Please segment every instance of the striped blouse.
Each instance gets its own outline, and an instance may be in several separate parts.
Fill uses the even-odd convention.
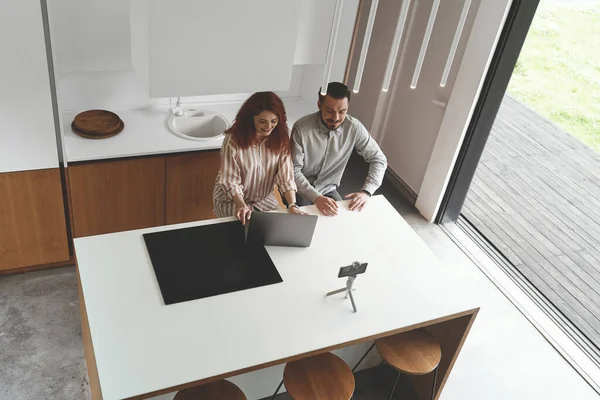
[[[292,162],[290,154],[276,154],[267,149],[265,141],[260,144],[253,145],[246,149],[239,148],[236,141],[231,134],[226,134],[220,151],[221,157],[221,165],[215,183],[213,194],[214,212],[217,217],[235,216],[236,206],[232,197],[238,194],[242,195],[246,204],[260,211],[267,211],[279,208],[279,204],[273,194],[275,183],[283,193],[289,190],[297,190],[294,179]]]

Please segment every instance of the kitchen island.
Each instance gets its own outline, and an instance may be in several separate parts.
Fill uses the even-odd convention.
[[[142,234],[233,221],[232,217],[78,238],[74,241],[78,267],[84,343],[90,383],[94,399],[149,398],[218,379],[233,377],[311,355],[333,350],[352,366],[361,355],[357,352],[344,353],[344,349],[357,344],[367,344],[377,338],[422,327],[436,336],[442,347],[442,360],[439,367],[436,397],[440,394],[479,309],[466,295],[468,289],[452,271],[440,261],[383,196],[374,196],[362,212],[348,212],[346,201],[340,202],[340,211],[337,217],[319,217],[311,246],[307,248],[267,247],[267,251],[283,282],[165,306]],[[354,314],[349,300],[342,295],[326,297],[325,293],[343,286],[346,281],[337,277],[339,268],[355,261],[369,262],[367,272],[357,278],[354,286],[358,312]],[[270,395],[281,378],[280,374],[259,374],[261,390],[247,395],[250,400]],[[432,382],[426,378],[413,379],[414,390],[425,398]],[[315,207],[305,207],[308,212],[319,214]]]

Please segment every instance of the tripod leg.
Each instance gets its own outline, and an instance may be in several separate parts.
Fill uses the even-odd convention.
[[[349,290],[348,293],[350,297],[351,302],[353,307],[354,312],[357,312],[357,309],[352,292],[353,291]]]
[[[327,293],[326,296],[328,296],[336,294],[341,293],[347,290],[346,288],[341,288],[343,289],[340,289],[333,291]]]
[[[271,399],[271,400],[275,399],[275,398],[277,395],[284,382],[283,379],[277,388]]]
[[[359,360],[352,370],[352,372],[354,372],[367,355],[368,355],[375,345],[375,341],[364,354]]]

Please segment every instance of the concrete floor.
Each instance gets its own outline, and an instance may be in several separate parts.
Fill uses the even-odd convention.
[[[74,399],[90,399],[83,349],[79,311],[77,281],[74,266],[57,269],[0,277],[0,400]]]

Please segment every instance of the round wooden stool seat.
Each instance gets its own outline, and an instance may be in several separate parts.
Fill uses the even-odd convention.
[[[418,329],[375,340],[375,343],[379,353],[386,363],[400,372],[410,375],[425,375],[435,370],[439,364],[441,359],[441,347],[435,337],[423,329]]]
[[[288,393],[294,400],[349,400],[354,392],[355,386],[354,376],[350,368],[343,360],[331,353],[326,353],[287,363],[284,370],[283,381]]]
[[[234,384],[226,380],[218,381],[179,391],[175,396],[173,400],[245,400],[247,399],[243,392]]]

